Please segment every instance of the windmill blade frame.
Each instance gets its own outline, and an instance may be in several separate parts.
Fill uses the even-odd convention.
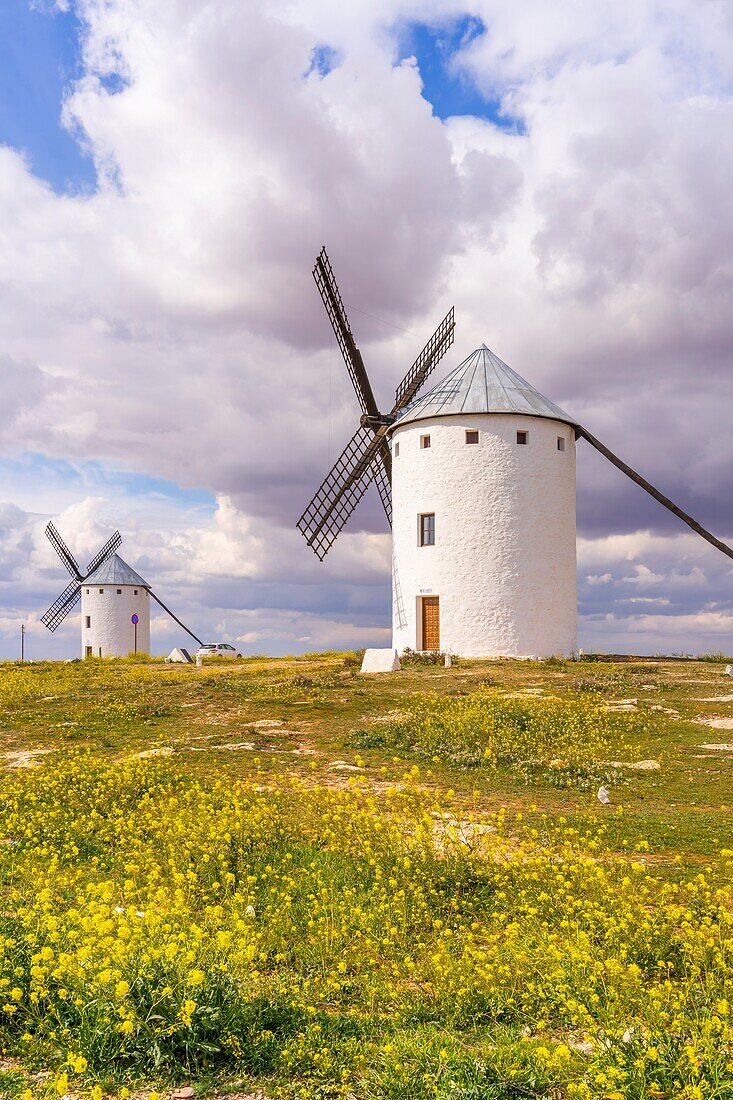
[[[81,597],[81,591],[82,585],[80,580],[74,579],[45,612],[40,621],[53,633],[56,629],[72,610]]]
[[[52,522],[50,520],[45,529],[46,536],[51,543],[60,559],[69,573],[78,581],[82,581],[82,574],[76,561],[69,548]]]
[[[386,431],[396,416],[415,396],[454,341],[455,317],[453,306],[440,323],[397,388],[394,407],[389,415],[384,416],[379,411],[361,354],[356,344],[340,291],[324,245],[317,257],[312,274],[327,313],[363,413],[360,426],[320,485],[296,525],[321,561],[328,551],[371,483],[375,482],[388,522],[392,527],[392,502],[391,497],[392,457]]]
[[[375,467],[381,468],[381,458],[379,452],[384,440],[381,435],[375,435],[372,428],[361,425],[346,446],[319,487],[298,521],[297,526],[321,562],[375,477]]]
[[[324,246],[318,256],[313,271],[313,276],[325,307],[355,391],[363,412],[371,416],[378,416],[379,412],[361,354],[356,344],[332,267]]]
[[[455,326],[455,316],[454,307],[451,307],[395,391],[395,403],[392,411],[393,415],[405,408],[417,394],[428,377],[454,342]]]
[[[392,528],[392,509],[391,476],[388,477],[381,456],[380,459],[372,463],[375,484],[381,500],[383,507],[390,529]]]
[[[115,552],[122,542],[122,538],[118,530],[115,532],[94,557],[87,567],[87,571],[84,577],[87,577],[105,561],[111,554]]]

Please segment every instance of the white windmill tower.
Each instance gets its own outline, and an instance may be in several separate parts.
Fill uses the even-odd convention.
[[[82,649],[84,656],[105,657],[124,656],[134,653],[150,653],[150,585],[116,553],[107,558],[82,581],[81,604]]]
[[[394,646],[398,649],[444,650],[466,656],[533,656],[568,655],[575,650],[577,620],[575,486],[575,436],[573,420],[516,374],[484,345],[399,415],[391,428],[394,556],[393,615]]]
[[[464,656],[540,657],[571,654],[575,648],[577,612],[575,497],[575,442],[581,437],[716,548],[733,558],[733,550],[695,521],[483,345],[420,398],[417,393],[453,340],[454,322],[451,310],[401,383],[391,413],[380,415],[324,248],[316,262],[314,275],[363,411],[360,426],[302,514],[297,526],[322,561],[372,481],[376,482],[393,534],[393,642],[395,649],[445,650]]]
[[[53,524],[48,522],[45,533],[73,580],[40,619],[52,633],[81,600],[81,652],[84,657],[121,657],[136,653],[145,654],[150,653],[150,600],[151,596],[191,637],[201,644],[201,640],[187,628],[153,592],[149,584],[115,552],[123,540],[117,531],[89,564],[85,573],[81,572],[75,558]]]

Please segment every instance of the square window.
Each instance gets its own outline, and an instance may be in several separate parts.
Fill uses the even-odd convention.
[[[136,588],[134,591],[134,595],[136,596],[138,595],[138,591]]]
[[[420,546],[431,546],[435,545],[435,513],[420,514],[418,518],[418,542]]]
[[[91,626],[91,617],[87,615],[85,618],[85,625],[88,630]]]
[[[528,445],[528,438],[529,434],[527,430],[518,430],[516,434],[516,441],[518,445]]]
[[[86,589],[86,594],[90,594],[90,589]]]
[[[421,449],[429,449],[431,445],[431,438],[429,434],[420,436],[420,445]]]
[[[104,593],[104,589],[102,588],[99,589],[99,594],[103,594]]]
[[[123,589],[119,588],[115,591],[117,591],[117,594],[122,594],[122,590]]]
[[[557,436],[557,450],[561,452],[565,452],[565,438],[561,436]]]
[[[466,444],[479,444],[479,434],[478,430],[466,430],[465,435],[465,440]]]
[[[394,446],[393,451],[395,457],[399,456],[399,450],[400,446],[399,442],[395,442]]]

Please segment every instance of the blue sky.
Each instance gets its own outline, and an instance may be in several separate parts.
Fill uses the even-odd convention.
[[[3,0],[3,12],[0,22],[0,142],[25,152],[35,175],[45,180],[59,193],[86,191],[95,188],[95,167],[76,137],[61,124],[62,101],[80,71],[80,25],[71,4],[66,12],[56,9],[49,0],[31,4],[29,0]],[[463,114],[487,119],[502,127],[517,129],[517,121],[500,114],[499,101],[484,99],[473,83],[455,71],[450,62],[456,51],[486,31],[480,19],[467,15],[437,27],[415,21],[397,29],[398,61],[414,55],[417,60],[423,83],[423,93],[440,119]],[[339,63],[339,55],[326,45],[313,50],[312,67],[323,75]]]
[[[124,500],[126,511],[132,499],[141,511],[155,509],[159,521],[162,513],[199,513],[202,520],[210,517],[216,509],[215,497],[205,489],[187,490],[168,480],[128,471],[116,465],[91,461],[71,462],[27,451],[18,457],[0,456],[0,484],[13,486],[13,501],[20,507],[30,512],[51,514],[86,496],[104,497],[110,504],[109,522],[115,523],[114,502]]]
[[[72,11],[62,12],[51,8],[49,4],[30,7],[28,0],[2,0],[2,15],[0,19],[0,142],[25,151],[29,158],[34,174],[47,181],[58,192],[78,191],[94,188],[95,174],[92,160],[84,154],[74,136],[62,127],[60,117],[63,98],[79,71],[79,44],[80,26]]]
[[[468,115],[488,120],[501,128],[520,129],[518,121],[501,113],[499,99],[486,99],[470,79],[456,69],[453,61],[457,52],[465,48],[480,35],[486,33],[486,27],[480,18],[470,15],[465,15],[450,22],[435,26],[413,21],[400,28],[398,38],[399,60],[414,56],[417,62],[423,84],[423,95],[430,103],[436,116],[441,119]]]

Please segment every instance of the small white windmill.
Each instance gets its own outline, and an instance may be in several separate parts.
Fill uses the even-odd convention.
[[[115,552],[123,540],[117,530],[82,573],[72,553],[53,524],[49,521],[44,532],[73,579],[40,619],[52,633],[58,627],[81,599],[81,652],[84,657],[105,657],[126,656],[132,653],[150,653],[150,596],[200,645],[202,641],[187,628],[153,592],[149,584]]]
[[[298,528],[322,561],[372,481],[376,482],[393,534],[393,644],[396,649],[443,650],[466,656],[567,656],[575,650],[577,613],[575,491],[575,443],[582,438],[708,542],[733,559],[733,551],[672,502],[482,344],[423,397],[417,393],[453,340],[453,309],[449,312],[398,388],[391,413],[380,414],[324,248],[316,261],[314,276],[363,411],[359,427],[299,519]]]

